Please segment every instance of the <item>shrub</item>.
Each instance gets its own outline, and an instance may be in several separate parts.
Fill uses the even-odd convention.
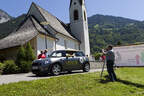
[[[95,60],[99,60],[100,56],[102,56],[102,54],[100,53],[96,53],[94,54]]]
[[[16,63],[19,68],[20,68],[20,72],[25,73],[31,71],[32,62],[36,57],[32,48],[30,44],[29,42],[26,46],[26,47],[25,49],[22,45],[17,54],[17,56]]]
[[[19,65],[20,71],[20,72],[25,73],[30,72],[31,71],[32,61],[26,61],[22,60],[24,61],[20,61],[20,67]]]
[[[25,50],[23,46],[21,46],[17,54],[16,61],[16,63],[19,67],[20,61],[22,61],[26,59]]]
[[[27,43],[26,50],[25,51],[26,57],[26,61],[34,61],[32,60],[36,59],[36,57],[32,48],[30,44],[31,43]]]
[[[19,72],[19,68],[18,67],[13,60],[6,60],[5,62],[4,60],[4,65],[3,74],[11,74],[18,73]]]
[[[4,66],[4,64],[2,63],[0,63],[0,74],[2,74]]]

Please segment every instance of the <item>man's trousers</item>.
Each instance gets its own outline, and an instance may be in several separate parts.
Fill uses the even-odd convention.
[[[114,62],[113,60],[107,60],[107,70],[111,81],[116,81],[117,80],[116,75],[113,68]]]

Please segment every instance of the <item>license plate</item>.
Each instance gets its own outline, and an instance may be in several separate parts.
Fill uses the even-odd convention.
[[[33,66],[32,69],[38,69],[38,67],[37,66]]]

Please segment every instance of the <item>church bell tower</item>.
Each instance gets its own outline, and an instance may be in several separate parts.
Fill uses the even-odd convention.
[[[86,55],[90,56],[90,49],[89,36],[88,27],[87,14],[85,4],[85,0],[71,0],[70,2],[70,6],[69,10],[70,14],[70,25],[71,31],[74,35],[75,37],[81,41],[80,47],[80,51],[81,49],[85,54]]]

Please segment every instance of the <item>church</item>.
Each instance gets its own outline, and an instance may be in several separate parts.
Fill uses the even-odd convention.
[[[86,55],[90,56],[90,51],[89,36],[88,27],[87,14],[85,4],[85,0],[71,0],[70,3],[69,11],[70,23],[66,24],[38,5],[34,3],[32,3],[28,11],[24,20],[23,22],[22,20],[20,27],[16,29],[10,34],[6,37],[0,40],[0,54],[2,54],[7,58],[5,59],[10,59],[15,58],[19,48],[21,47],[19,46],[25,46],[29,41],[34,51],[37,56],[39,54],[41,50],[47,49],[49,54],[53,51],[58,50],[68,49],[77,50],[82,50]]]

